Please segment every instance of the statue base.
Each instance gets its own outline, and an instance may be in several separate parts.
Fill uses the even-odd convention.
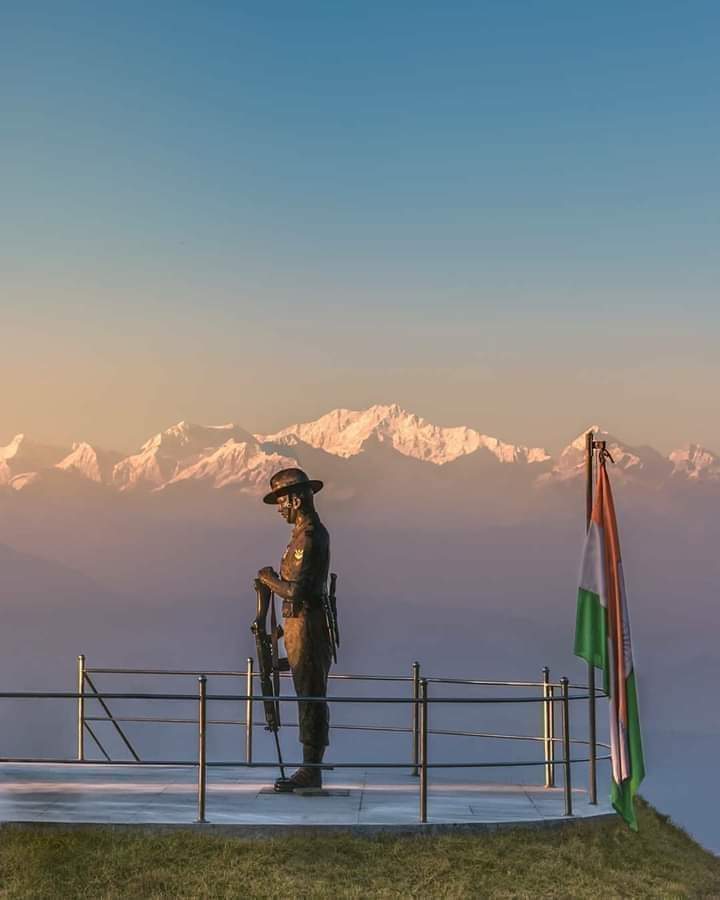
[[[348,797],[351,791],[347,789],[309,788],[299,788],[292,791],[276,791],[273,787],[269,786],[261,789],[259,793],[265,795],[272,795],[282,797],[286,797],[292,794],[306,797],[310,796],[321,797]]]

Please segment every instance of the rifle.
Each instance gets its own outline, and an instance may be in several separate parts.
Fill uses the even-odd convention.
[[[280,715],[279,701],[275,699],[280,693],[280,671],[288,668],[286,659],[278,660],[278,639],[282,634],[282,628],[276,624],[274,594],[256,578],[254,584],[257,596],[257,608],[256,617],[251,626],[251,630],[255,637],[256,650],[267,730],[273,733],[275,741],[281,777],[286,778],[279,739]],[[268,608],[271,608],[271,634],[267,633],[266,622]]]
[[[323,595],[323,608],[325,616],[325,622],[334,661],[337,665],[337,650],[340,644],[339,632],[337,616],[336,591],[337,575],[331,572],[330,579],[330,587],[329,592]]]

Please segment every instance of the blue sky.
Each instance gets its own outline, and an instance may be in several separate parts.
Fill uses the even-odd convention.
[[[15,387],[0,407],[0,441],[20,429],[47,438],[85,437],[109,445],[130,445],[175,419],[234,420],[258,431],[319,414],[332,407],[395,400],[441,424],[467,423],[510,440],[556,445],[596,419],[629,439],[669,446],[696,439],[720,451],[720,419],[717,415],[719,234],[718,115],[720,7],[709,3],[197,3],[39,3],[6,5],[0,13],[0,196],[0,300],[7,339],[0,361],[0,380]]]

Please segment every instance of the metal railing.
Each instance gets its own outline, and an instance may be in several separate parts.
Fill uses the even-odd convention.
[[[329,674],[330,681],[410,684],[410,696],[329,696],[325,698],[280,695],[277,702],[311,702],[410,705],[410,725],[336,724],[331,729],[409,734],[411,739],[410,773],[419,778],[419,822],[428,822],[428,782],[430,769],[471,769],[543,766],[545,788],[555,787],[557,768],[563,772],[564,814],[572,817],[572,765],[589,763],[589,802],[596,802],[594,787],[597,761],[609,759],[609,755],[597,756],[598,747],[609,751],[609,745],[597,741],[594,727],[589,732],[589,740],[571,737],[570,703],[592,701],[586,685],[571,685],[566,677],[551,682],[549,668],[544,667],[541,681],[493,681],[422,676],[419,662],[414,662],[409,676]],[[197,768],[197,822],[206,822],[207,770],[214,767],[275,767],[276,761],[254,761],[253,729],[264,726],[264,722],[255,723],[254,704],[269,699],[253,692],[256,674],[252,658],[248,658],[246,671],[210,671],[87,667],[85,655],[78,656],[77,692],[0,692],[0,699],[72,699],[77,701],[77,759],[0,758],[0,762],[87,763],[84,734],[88,733],[104,758],[90,762],[103,765],[185,766]],[[430,727],[430,708],[436,705],[541,704],[542,735],[511,734]],[[436,735],[542,743],[542,760],[525,760],[442,762],[429,760],[429,737]],[[188,725],[196,726],[198,745],[197,760],[143,760],[121,726],[128,723]],[[93,675],[197,677],[198,694],[97,691]],[[197,717],[116,716],[112,713],[109,700],[197,701]],[[207,727],[224,725],[244,727],[245,759],[238,761],[210,761],[207,755]],[[533,695],[480,697],[430,696],[431,685],[519,689],[533,689]],[[90,723],[109,722],[131,755],[132,760],[113,760]],[[207,718],[208,702],[244,703],[245,718],[241,720]],[[244,694],[208,694],[208,677],[244,678]],[[408,762],[385,761],[381,762],[333,762],[332,768],[408,769]],[[86,702],[98,701],[104,716],[87,715]],[[571,758],[571,746],[587,746],[588,757]],[[560,706],[561,732],[557,736],[555,707]],[[598,688],[596,696],[608,696]]]

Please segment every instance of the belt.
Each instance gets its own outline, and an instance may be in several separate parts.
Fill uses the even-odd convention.
[[[305,609],[322,609],[323,599],[323,595],[314,595],[302,600],[282,600],[282,614],[283,618],[292,618],[296,617]]]

